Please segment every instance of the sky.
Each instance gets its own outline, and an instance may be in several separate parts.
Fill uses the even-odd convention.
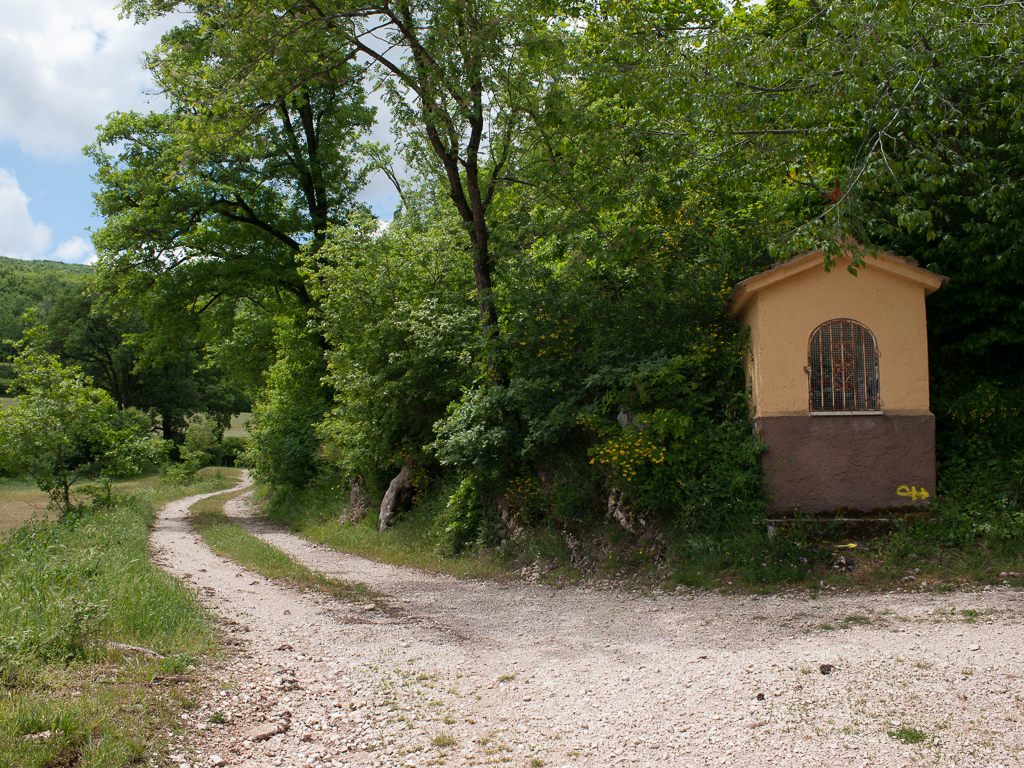
[[[0,256],[88,263],[96,259],[88,233],[102,225],[102,220],[94,215],[92,163],[82,155],[82,148],[94,141],[97,128],[111,112],[162,110],[166,102],[153,92],[152,81],[142,65],[143,56],[175,22],[172,17],[137,26],[129,19],[120,19],[115,0],[0,0],[0,145]],[[389,219],[398,199],[384,177],[373,179],[361,197],[382,218]],[[372,139],[387,142],[392,140],[382,120]]]

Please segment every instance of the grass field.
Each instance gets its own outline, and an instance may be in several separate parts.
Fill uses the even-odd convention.
[[[16,398],[0,397],[0,410],[10,407],[16,403]]]
[[[250,412],[246,412],[232,418],[230,428],[224,432],[224,437],[244,437],[247,435],[246,426],[252,416]]]
[[[11,529],[16,528],[32,518],[42,519],[46,517],[47,496],[37,488],[33,482],[19,479],[10,479],[2,478],[0,482],[0,537],[5,532]]]
[[[47,497],[31,480],[0,478],[0,540],[9,531],[32,519],[47,519]],[[140,492],[155,503],[161,503],[170,499],[174,494],[182,495],[181,489],[170,489],[161,483],[162,477],[158,471],[141,477],[115,483],[115,490],[121,493]],[[232,468],[219,468],[220,476],[228,480],[235,480],[240,476],[241,470]],[[201,481],[218,473],[218,468],[207,468],[200,472],[197,479]]]

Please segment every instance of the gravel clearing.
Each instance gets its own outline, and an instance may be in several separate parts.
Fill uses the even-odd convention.
[[[224,622],[236,647],[198,708],[181,716],[188,729],[171,758],[180,765],[424,767],[429,765],[596,766],[848,765],[853,766],[1024,766],[1024,636],[1021,631],[1022,593],[1005,587],[947,593],[794,593],[763,596],[680,590],[673,593],[632,592],[607,584],[556,589],[536,584],[462,581],[340,554],[248,517],[245,499],[229,502],[226,511],[248,530],[324,574],[363,583],[388,595],[387,608],[343,603],[277,585],[213,554],[187,524],[186,508],[202,496],[171,503],[161,511],[151,542],[156,562],[194,588]]]

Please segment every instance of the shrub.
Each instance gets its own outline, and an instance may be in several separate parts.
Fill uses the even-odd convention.
[[[506,495],[522,523],[577,528],[586,525],[612,494],[637,516],[685,534],[711,533],[720,537],[747,531],[764,509],[760,460],[763,447],[752,433],[741,368],[748,341],[740,328],[724,319],[725,302],[732,280],[719,257],[683,257],[665,252],[624,264],[577,260],[546,264],[540,259],[512,255],[504,264],[499,299],[505,332],[488,353],[499,362],[507,380],[496,386],[489,378],[467,388],[435,426],[434,450],[441,464],[476,478],[482,504]]]
[[[658,517],[675,528],[726,534],[746,526],[763,511],[760,460],[762,446],[750,429],[748,400],[731,382],[743,351],[742,337],[735,337],[726,351],[710,347],[698,348],[686,355],[656,356],[645,360],[633,370],[605,371],[599,375],[609,383],[603,402],[604,412],[583,421],[597,433],[591,460],[600,467],[609,485],[622,491],[641,511]]]
[[[930,524],[914,528],[914,535],[954,547],[971,546],[982,541],[999,551],[1007,551],[1024,545],[1024,434],[1019,428],[1020,414],[1024,412],[1024,391],[1020,386],[985,378],[979,381],[962,376],[957,387],[946,381],[935,400],[938,497],[931,506],[935,518]]]
[[[146,465],[156,463],[167,451],[167,444],[149,433],[152,422],[144,415],[131,409],[120,411],[108,393],[92,386],[76,366],[64,367],[55,356],[24,345],[14,364],[23,393],[13,407],[0,412],[0,467],[13,474],[30,476],[50,498],[50,506],[64,516],[72,509],[71,486],[80,479],[100,478],[107,489],[113,476],[136,474]]]
[[[439,543],[439,548],[443,554],[456,555],[478,537],[485,508],[480,479],[472,474],[462,479],[455,491],[451,494],[445,507],[433,520],[433,535]]]
[[[232,436],[224,438],[220,446],[220,466],[233,467],[240,464],[248,443],[246,437]]]
[[[329,407],[329,396],[321,382],[324,371],[323,358],[312,344],[296,344],[286,348],[268,373],[268,385],[254,405],[252,417],[247,426],[250,436],[242,458],[258,480],[285,487],[302,487],[316,474],[319,449],[316,428]]]

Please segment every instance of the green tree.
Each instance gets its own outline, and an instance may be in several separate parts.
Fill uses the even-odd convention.
[[[355,140],[371,119],[358,84],[313,86],[275,101],[241,127],[182,104],[163,114],[114,114],[86,152],[97,164],[97,209],[105,223],[93,236],[99,260],[99,288],[109,312],[116,313],[119,307],[145,312],[150,322],[148,349],[152,355],[169,338],[195,331],[199,318],[225,319],[215,311],[226,304],[234,315],[241,303],[301,312],[312,305],[307,285],[297,272],[297,257],[302,248],[316,249],[322,243],[328,226],[346,220],[365,175],[353,160]],[[193,34],[175,37],[194,56],[188,45],[200,46]]]
[[[332,449],[334,464],[351,476],[371,477],[410,458],[421,464],[428,458],[434,423],[444,415],[446,408],[474,378],[473,364],[478,334],[468,264],[472,258],[469,240],[458,219],[433,205],[403,210],[382,233],[370,216],[334,233],[317,257],[319,274],[323,275],[320,326],[332,349],[327,353],[327,381],[336,393],[333,406],[321,424],[318,433]]]
[[[319,444],[315,429],[331,405],[332,391],[321,382],[326,373],[323,353],[310,339],[286,320],[278,324],[276,344],[279,351],[276,360],[266,373],[266,385],[258,400],[254,403],[252,417],[247,426],[250,438],[244,453],[245,461],[257,479],[275,486],[289,488],[301,487],[314,477],[320,463]]]
[[[1013,220],[1020,201],[1024,67],[1024,17],[1015,3],[967,1],[882,2],[878,0],[836,0],[807,3],[781,1],[741,7],[688,60],[690,64],[680,82],[690,90],[704,126],[721,139],[709,148],[724,158],[744,160],[733,167],[741,173],[764,168],[805,194],[792,247],[819,243],[844,234],[891,239],[903,233],[919,233],[930,243],[967,228],[980,240],[1008,226],[1017,232],[1014,253],[1021,248],[1020,230]],[[1006,263],[1013,255],[1000,248],[990,259]],[[714,170],[727,171],[723,161]]]
[[[63,515],[72,509],[72,485],[80,479],[101,478],[108,486],[113,477],[136,473],[144,466],[158,461],[166,454],[167,444],[149,434],[149,419],[137,412],[120,411],[108,393],[92,386],[76,367],[63,367],[55,355],[43,352],[27,343],[14,363],[22,393],[14,406],[0,413],[0,467],[13,474],[30,476],[49,495],[51,507]]]
[[[328,77],[356,57],[369,62],[371,73],[386,94],[402,144],[399,151],[417,173],[440,179],[470,239],[476,298],[481,325],[492,337],[498,330],[498,315],[492,299],[494,256],[490,246],[489,212],[501,188],[514,179],[520,153],[519,134],[528,116],[521,97],[547,76],[538,65],[561,35],[557,5],[528,2],[437,0],[382,5],[349,0],[305,1],[283,5],[272,0],[254,3],[193,1],[176,3],[127,0],[122,5],[140,21],[178,10],[193,14],[195,30],[215,46],[217,64],[205,70],[201,84],[196,82],[189,67],[183,66],[178,41],[170,34],[148,60],[160,87],[192,102],[227,111],[237,107],[240,92],[298,93],[308,81]]]
[[[96,302],[94,292],[84,291],[65,295],[56,301],[44,320],[31,315],[34,342],[45,351],[57,354],[63,362],[76,364],[94,385],[108,392],[121,409],[135,408],[159,418],[165,439],[181,441],[187,418],[198,413],[210,413],[224,426],[234,415],[248,408],[241,390],[209,360],[193,336],[166,340],[163,354],[146,362],[135,344],[150,331],[142,313],[122,309],[114,316]]]
[[[181,432],[189,412],[233,410],[233,381],[252,399],[259,398],[270,379],[266,372],[283,357],[299,353],[278,346],[275,329],[283,320],[296,326],[286,338],[313,346],[308,356],[322,354],[323,338],[302,331],[315,304],[307,281],[298,272],[298,255],[304,250],[315,252],[323,243],[328,227],[343,223],[359,206],[354,199],[366,176],[359,162],[359,137],[373,119],[354,66],[345,64],[290,91],[235,92],[245,109],[220,110],[195,100],[206,69],[216,65],[218,35],[196,20],[187,21],[166,36],[177,66],[198,84],[195,92],[166,87],[172,106],[162,115],[114,114],[103,127],[96,143],[85,151],[97,162],[97,207],[105,222],[94,238],[99,259],[100,308],[120,323],[143,323],[131,339],[136,371],[169,371],[169,396],[182,395],[165,424]],[[306,389],[319,390],[317,367],[301,366],[288,381],[307,375]],[[206,407],[191,409],[188,404],[198,397]],[[282,469],[280,476],[305,477]]]

